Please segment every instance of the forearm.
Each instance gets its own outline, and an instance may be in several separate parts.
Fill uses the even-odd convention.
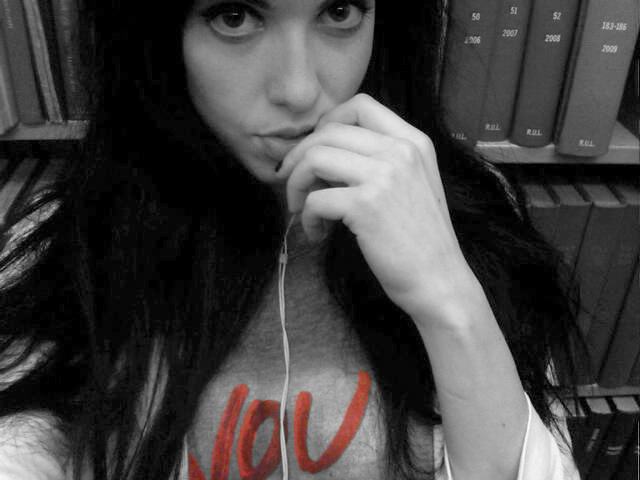
[[[450,302],[445,315],[450,316],[450,321],[434,321],[428,318],[415,319],[429,356],[434,376],[443,422],[443,429],[454,480],[478,479],[515,480],[527,422],[527,404],[513,358],[485,297],[476,291],[473,295],[459,296],[457,302]]]

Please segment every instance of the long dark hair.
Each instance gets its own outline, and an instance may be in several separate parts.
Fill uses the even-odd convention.
[[[4,281],[0,303],[0,374],[13,372],[39,351],[35,365],[0,391],[0,417],[28,410],[48,413],[65,440],[56,447],[73,461],[76,480],[80,478],[83,462],[87,457],[95,478],[168,479],[179,463],[182,446],[201,394],[252,315],[276,265],[276,254],[285,224],[273,192],[253,178],[216,139],[194,110],[186,91],[181,49],[181,27],[192,2],[109,1],[85,0],[81,2],[81,41],[91,101],[90,130],[55,184],[28,201],[3,232],[36,212],[48,209],[48,216],[19,238],[0,263]],[[362,90],[382,101],[430,136],[435,145],[452,219],[467,261],[480,280],[515,359],[524,386],[544,423],[555,423],[545,396],[557,394],[544,375],[550,358],[572,370],[569,343],[575,335],[574,306],[562,277],[560,256],[532,229],[515,186],[510,195],[505,179],[468,148],[452,140],[444,128],[435,85],[440,64],[444,22],[442,2],[410,1],[399,10],[390,2],[378,0],[373,57]],[[410,478],[422,476],[409,441],[409,418],[431,425],[441,421],[433,406],[434,384],[428,358],[412,321],[386,298],[347,229],[338,225],[328,243],[325,259],[326,281],[367,352],[381,395],[386,428],[389,475]],[[151,390],[154,409],[139,403]]]

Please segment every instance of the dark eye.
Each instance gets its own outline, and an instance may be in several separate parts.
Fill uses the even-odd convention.
[[[248,36],[262,29],[263,23],[258,14],[249,7],[240,3],[217,4],[203,13],[203,15],[210,27],[217,33],[222,36],[232,38],[239,38]]]
[[[344,30],[350,30],[358,27],[362,21],[364,16],[365,10],[355,3],[355,2],[343,0],[339,0],[326,9],[323,15],[324,18],[323,23],[332,28]]]

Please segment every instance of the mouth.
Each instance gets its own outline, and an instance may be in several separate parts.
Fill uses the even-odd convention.
[[[264,136],[260,138],[263,144],[266,155],[275,162],[279,162],[299,143],[309,134],[307,133],[293,137],[275,136]]]
[[[300,126],[288,126],[267,132],[258,136],[267,157],[276,163],[281,161],[292,149],[306,137],[314,131],[314,125],[302,125]]]

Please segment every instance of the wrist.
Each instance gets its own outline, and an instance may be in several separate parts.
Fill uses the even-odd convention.
[[[427,333],[433,333],[438,330],[443,331],[462,333],[467,333],[470,328],[476,328],[480,326],[486,321],[496,321],[482,286],[471,270],[461,271],[447,275],[446,283],[440,285],[436,295],[433,294],[433,287],[430,288],[431,294],[422,298],[431,298],[436,299],[420,305],[410,314],[418,329]]]

